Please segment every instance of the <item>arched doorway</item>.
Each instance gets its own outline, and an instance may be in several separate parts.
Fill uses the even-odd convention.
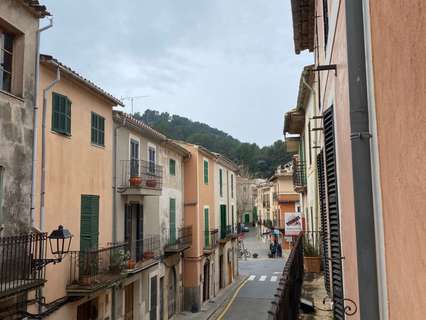
[[[176,312],[176,272],[175,267],[174,267],[170,269],[168,280],[168,318],[171,318]]]

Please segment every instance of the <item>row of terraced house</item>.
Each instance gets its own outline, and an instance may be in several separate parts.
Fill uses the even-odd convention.
[[[425,1],[413,1],[291,0],[295,50],[297,54],[305,50],[313,52],[314,64],[306,66],[301,73],[296,107],[285,114],[284,128],[287,150],[295,152],[293,159],[293,188],[298,194],[304,221],[305,240],[311,241],[321,255],[325,292],[324,301],[331,301],[333,319],[424,319],[423,307],[426,294],[425,254],[426,230],[423,210],[426,204],[425,164],[426,116],[424,109],[426,96],[425,83],[426,43],[424,39],[426,8]]]
[[[0,319],[38,318],[58,319],[169,319],[182,310],[200,311],[202,305],[212,299],[237,277],[236,230],[237,217],[236,188],[237,166],[231,161],[200,146],[172,140],[132,116],[121,111],[122,102],[53,57],[39,54],[39,20],[50,15],[46,7],[33,0],[5,0],[0,2],[0,179]]]

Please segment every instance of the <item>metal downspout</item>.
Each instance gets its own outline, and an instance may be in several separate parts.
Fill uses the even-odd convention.
[[[378,280],[376,254],[376,244],[374,210],[373,201],[370,140],[371,136],[369,129],[369,110],[366,73],[365,45],[364,40],[363,1],[355,0],[345,0],[348,71],[349,102],[351,133],[352,163],[355,218],[356,245],[357,255],[359,302],[359,311],[360,319],[380,319],[378,291]]]
[[[35,201],[36,179],[36,171],[38,140],[38,105],[37,98],[38,100],[39,81],[40,59],[40,36],[41,32],[45,31],[53,26],[53,19],[49,19],[49,25],[39,29],[36,32],[36,52],[35,75],[35,85],[33,101],[33,140],[32,151],[33,149],[32,158],[32,174],[31,197],[30,220],[30,224],[32,228],[35,228]]]
[[[57,67],[57,75],[56,79],[49,84],[43,91],[43,98],[42,121],[42,146],[41,169],[41,185],[40,198],[40,224],[39,228],[41,232],[44,232],[45,207],[45,173],[46,151],[46,125],[47,103],[47,97],[48,93],[52,87],[60,81],[60,70],[58,65]]]

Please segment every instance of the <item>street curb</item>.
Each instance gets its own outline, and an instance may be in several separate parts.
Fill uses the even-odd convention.
[[[241,276],[235,284],[235,289],[229,292],[228,292],[226,297],[223,302],[216,307],[209,315],[206,319],[206,320],[210,320],[210,319],[214,320],[218,319],[218,317],[227,305],[228,305],[234,294],[240,287],[248,278],[249,276],[247,275],[245,276]]]

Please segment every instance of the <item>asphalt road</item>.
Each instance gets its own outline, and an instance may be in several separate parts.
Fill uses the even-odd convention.
[[[236,320],[245,319],[252,319],[259,320],[266,319],[272,298],[275,293],[282,272],[284,268],[285,258],[277,259],[271,259],[267,257],[268,249],[269,245],[256,237],[256,231],[252,230],[251,232],[245,235],[244,243],[246,247],[251,254],[256,253],[260,254],[258,259],[250,258],[246,260],[243,259],[239,261],[239,269],[240,275],[245,275],[249,276],[248,280],[244,286],[243,286],[225,314],[224,319]]]

